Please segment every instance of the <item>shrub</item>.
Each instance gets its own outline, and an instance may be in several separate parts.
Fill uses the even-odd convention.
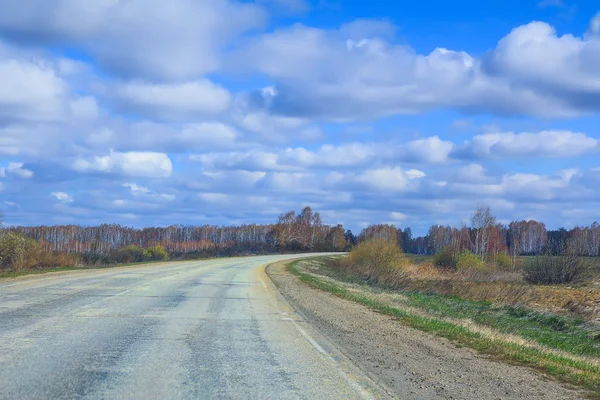
[[[37,255],[37,260],[36,267],[41,269],[50,268],[66,267],[70,267],[74,268],[79,266],[81,262],[79,255],[73,254],[68,254],[65,252],[58,252],[42,251]]]
[[[410,263],[397,244],[383,239],[371,239],[362,242],[353,249],[345,260],[344,263],[347,267],[363,277],[377,281],[385,280],[391,276],[399,272],[403,272],[409,267]]]
[[[486,264],[475,254],[467,250],[459,254],[456,261],[456,269],[460,271],[477,270],[486,270]]]
[[[147,250],[149,257],[149,259],[155,261],[163,261],[168,259],[169,257],[168,253],[164,247],[159,245],[148,247]]]
[[[525,280],[534,284],[555,284],[568,283],[578,280],[585,270],[585,266],[582,259],[573,253],[561,256],[548,254],[529,258],[525,261],[524,274]]]
[[[452,268],[452,269],[456,268],[456,260],[449,247],[444,247],[434,255],[433,264],[438,267],[445,268]]]
[[[0,235],[0,268],[9,268],[18,271],[30,269],[32,267],[37,263],[37,256],[41,250],[39,245],[36,241],[24,237],[13,232],[2,232]]]
[[[504,269],[510,269],[512,264],[511,261],[510,256],[504,253],[501,253],[497,255],[496,259],[496,263],[499,268]]]
[[[149,259],[149,254],[147,250],[140,247],[136,245],[128,245],[116,251],[111,253],[111,261],[118,263],[126,263],[141,262],[145,261]]]

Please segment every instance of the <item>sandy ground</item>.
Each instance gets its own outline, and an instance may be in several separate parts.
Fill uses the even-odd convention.
[[[268,267],[267,273],[285,298],[302,317],[332,343],[369,377],[380,384],[395,397],[403,399],[466,399],[480,400],[493,399],[584,399],[582,392],[555,381],[539,372],[529,368],[511,365],[491,360],[471,349],[459,347],[446,339],[437,337],[405,326],[393,318],[373,311],[363,305],[342,299],[323,291],[310,287],[288,271],[282,262]]]

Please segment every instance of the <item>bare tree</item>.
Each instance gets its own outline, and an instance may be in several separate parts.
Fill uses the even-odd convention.
[[[496,218],[492,215],[490,206],[480,205],[476,210],[471,217],[471,223],[474,234],[474,238],[473,248],[475,253],[483,260],[485,255],[492,228],[496,225]]]

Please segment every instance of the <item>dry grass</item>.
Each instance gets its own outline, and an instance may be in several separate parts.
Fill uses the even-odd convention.
[[[600,361],[597,356],[600,349],[593,333],[598,331],[591,328],[583,321],[569,317],[563,317],[507,306],[500,307],[488,302],[462,300],[454,296],[430,295],[416,293],[381,290],[380,286],[370,286],[349,277],[344,278],[337,265],[322,258],[318,259],[296,261],[289,265],[290,270],[298,275],[305,282],[343,298],[355,301],[382,312],[396,317],[401,321],[415,328],[451,339],[480,351],[495,355],[502,359],[538,368],[562,380],[585,387],[596,393],[600,388]],[[409,276],[418,273],[427,273],[433,278],[428,281],[438,282],[450,281],[442,278],[445,274],[425,266],[410,267],[404,276],[405,282],[414,280]],[[534,287],[538,293],[551,294],[540,290],[542,287]],[[338,277],[331,275],[337,267]],[[469,283],[457,280],[458,284]],[[504,281],[499,285],[508,285]]]
[[[504,305],[523,306],[545,311],[574,314],[596,322],[600,323],[600,285],[591,281],[586,285],[571,286],[559,285],[532,285],[525,282],[520,271],[509,271],[497,268],[485,271],[475,269],[460,271],[438,268],[426,260],[416,263],[409,263],[400,269],[378,269],[373,267],[360,269],[352,267],[350,258],[339,261],[347,273],[383,288],[398,289],[424,293],[432,292],[471,300],[488,301]]]

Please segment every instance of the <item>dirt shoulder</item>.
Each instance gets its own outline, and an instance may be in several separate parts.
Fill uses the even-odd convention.
[[[476,400],[499,399],[583,399],[583,392],[559,383],[529,368],[510,365],[488,359],[471,349],[458,347],[449,341],[405,326],[393,318],[376,312],[360,304],[337,297],[329,293],[310,287],[288,271],[284,263],[277,263],[267,267],[267,273],[285,298],[304,319],[319,331],[364,372],[402,399],[472,399]]]

